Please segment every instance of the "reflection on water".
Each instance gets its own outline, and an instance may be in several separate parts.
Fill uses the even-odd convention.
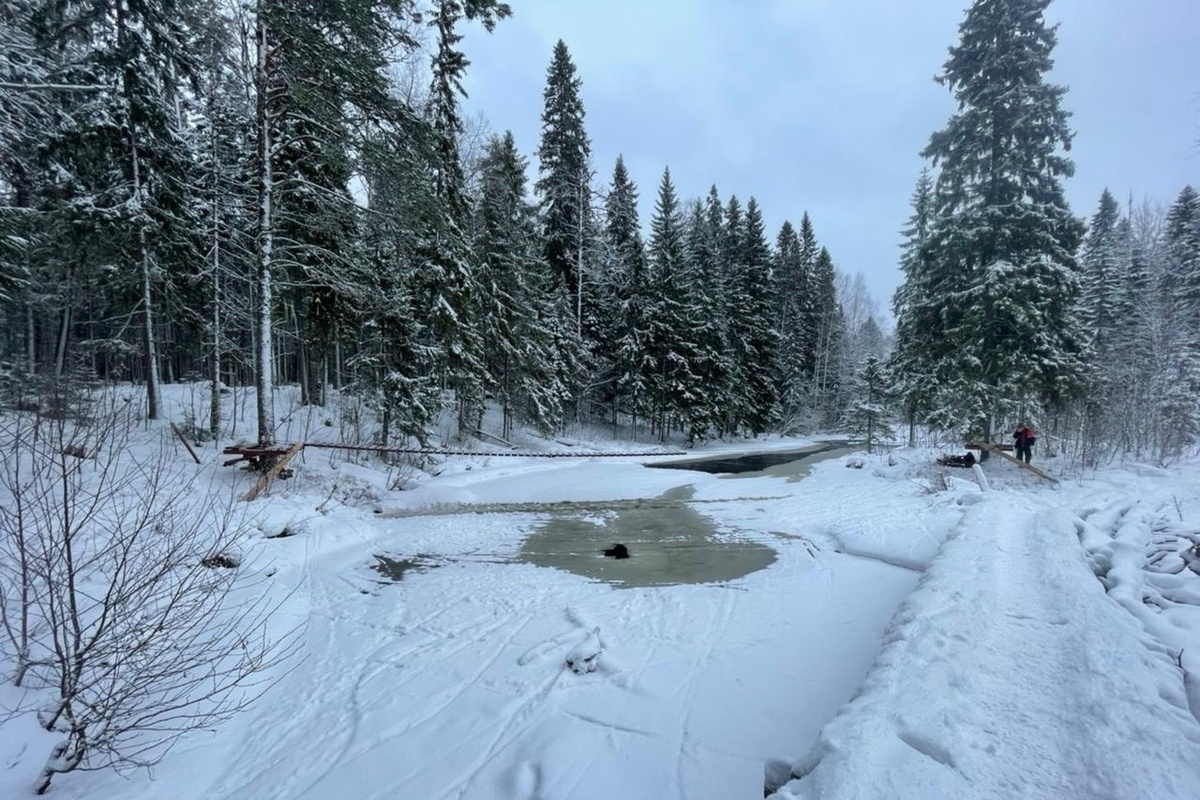
[[[558,516],[543,523],[523,543],[518,560],[540,566],[561,569],[586,577],[628,587],[721,582],[733,580],[769,566],[776,558],[775,550],[763,544],[718,536],[717,525],[685,504],[694,491],[692,486],[674,488],[661,496],[659,500],[676,501],[645,508],[623,508],[598,517],[585,518]],[[606,558],[602,552],[616,543],[625,544],[630,553],[629,559]]]
[[[646,466],[664,469],[685,469],[726,476],[763,473],[796,479],[807,474],[814,463],[847,454],[855,449],[838,443],[821,442],[804,449],[768,452],[681,461],[657,462]]]

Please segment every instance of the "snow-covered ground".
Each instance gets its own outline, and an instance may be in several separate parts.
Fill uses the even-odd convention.
[[[804,477],[786,468],[736,478],[643,466],[651,457],[451,458],[436,466],[437,475],[380,470],[335,452],[309,450],[296,464],[296,476],[255,502],[240,569],[284,603],[274,628],[295,631],[300,651],[249,710],[215,730],[187,735],[151,773],[80,772],[56,777],[50,794],[80,800],[340,800],[512,798],[516,800],[717,799],[762,797],[766,764],[779,798],[1200,797],[1200,556],[1200,465],[1113,468],[1050,486],[1004,462],[985,465],[992,490],[983,492],[969,471],[956,471],[936,491],[931,450],[821,460]],[[707,584],[622,585],[620,570],[638,570],[638,550],[607,582],[529,563],[521,546],[546,525],[563,518],[610,524],[637,499],[692,511],[716,527],[701,552],[720,560],[742,541],[768,546],[777,554],[772,564],[732,580]],[[27,794],[53,740],[25,715],[0,726],[0,798]],[[224,484],[249,487],[249,476],[226,467],[210,443],[197,470]],[[345,437],[345,430],[297,415],[288,439]],[[803,446],[795,439],[712,445],[688,456]],[[593,671],[568,669],[566,656],[581,647],[599,651]],[[581,434],[566,452],[617,448]],[[579,562],[603,557],[587,543],[579,548]],[[376,567],[408,568],[397,581]]]

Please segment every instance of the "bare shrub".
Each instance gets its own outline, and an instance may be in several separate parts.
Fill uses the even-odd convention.
[[[183,733],[210,726],[247,706],[264,687],[267,670],[289,654],[291,636],[273,641],[267,630],[266,585],[249,585],[230,556],[247,528],[230,497],[223,502],[159,448],[142,457],[129,448],[135,424],[130,410],[109,408],[83,423],[25,413],[0,418],[0,450],[6,454],[0,481],[0,645],[15,666],[11,679],[27,691],[43,727],[61,734],[37,782],[36,792],[45,793],[55,773],[110,767],[153,766]]]

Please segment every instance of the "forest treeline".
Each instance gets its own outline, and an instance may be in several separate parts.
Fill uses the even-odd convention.
[[[358,394],[379,412],[388,436],[422,438],[447,402],[455,406],[461,435],[475,432],[488,399],[504,408],[504,432],[516,422],[551,431],[570,419],[612,423],[660,437],[680,431],[690,439],[837,425],[844,414],[857,361],[884,353],[884,335],[861,282],[841,280],[851,313],[839,302],[833,258],[819,243],[807,214],[769,240],[758,203],[710,191],[698,200],[682,200],[664,168],[647,237],[638,216],[639,190],[618,158],[607,181],[597,178],[585,125],[581,83],[565,43],[555,45],[548,70],[535,182],[529,186],[529,165],[509,132],[479,141],[465,134],[459,106],[467,59],[459,44],[466,24],[491,28],[511,12],[495,0],[352,0],[338,4],[264,0],[253,5],[187,1],[56,3],[21,0],[8,6],[7,48],[21,55],[5,64],[7,123],[3,148],[2,351],[10,400],[43,379],[82,378],[145,383],[149,416],[159,415],[161,382],[203,379],[230,385],[254,383],[265,398],[279,382],[299,383],[304,403],[325,404],[327,386]],[[271,442],[274,425],[270,403],[259,403],[259,438]],[[221,422],[214,392],[210,429]]]
[[[710,190],[687,200],[664,168],[650,221],[638,219],[639,190],[623,164],[594,165],[579,76],[565,42],[550,53],[535,168],[509,132],[481,138],[464,125],[459,102],[469,61],[461,42],[467,25],[493,30],[512,10],[497,0],[254,0],[103,0],[87,3],[11,0],[4,4],[0,154],[0,356],[6,404],[62,379],[141,382],[150,418],[159,416],[161,383],[207,379],[215,386],[208,429],[220,428],[219,384],[257,386],[259,441],[274,441],[273,387],[299,383],[303,403],[324,404],[329,387],[357,396],[378,412],[386,437],[425,439],[436,416],[453,406],[460,436],[474,436],[488,401],[503,409],[503,437],[517,423],[550,432],[569,421],[605,422],[642,436],[706,438],[843,428],[875,434],[897,415],[934,429],[990,437],[1017,416],[1029,417],[1088,462],[1128,453],[1168,457],[1183,451],[1200,430],[1197,318],[1200,313],[1200,201],[1189,187],[1166,212],[1104,196],[1088,225],[1070,212],[1061,185],[1073,173],[1065,89],[1046,82],[1056,35],[1041,14],[1050,0],[979,0],[969,9],[939,81],[953,92],[959,109],[930,139],[902,249],[894,347],[861,281],[840,274],[806,213],[769,235],[758,202]]]

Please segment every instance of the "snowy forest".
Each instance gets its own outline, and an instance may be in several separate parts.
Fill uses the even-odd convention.
[[[476,436],[488,401],[503,408],[503,438],[515,424],[550,432],[573,420],[609,424],[635,438],[710,438],[837,429],[877,434],[902,418],[910,428],[988,437],[1018,416],[1033,418],[1065,452],[1092,464],[1127,454],[1165,458],[1180,454],[1199,430],[1200,197],[1189,187],[1167,208],[1106,193],[1086,223],[1067,207],[1060,182],[1072,174],[1067,90],[1047,82],[1056,35],[1038,13],[1017,24],[991,13],[969,16],[938,80],[954,94],[959,110],[929,141],[898,260],[905,280],[893,300],[895,332],[859,279],[840,273],[806,212],[771,236],[754,197],[681,197],[664,167],[648,225],[638,218],[639,192],[623,164],[593,164],[579,76],[566,43],[558,41],[548,65],[535,167],[511,134],[483,136],[461,114],[465,27],[501,25],[512,9],[494,0],[215,3],[210,0],[4,1],[0,141],[0,396],[7,407],[35,404],[69,384],[130,381],[144,385],[147,418],[159,418],[162,383],[207,380],[213,386],[211,415],[188,426],[195,437],[218,431],[220,386],[256,387],[259,443],[274,442],[273,386],[298,383],[305,404],[325,405],[329,388],[355,396],[378,413],[386,440],[426,441],[432,419],[452,407],[460,439]]]
[[[1074,174],[1071,95],[1053,71],[1059,29],[1044,16],[1052,0],[972,0],[928,92],[946,94],[948,118],[919,119],[923,149],[897,170],[887,228],[865,223],[852,235],[887,242],[895,295],[878,302],[835,225],[839,215],[785,178],[791,209],[709,183],[683,187],[684,148],[598,159],[588,129],[585,47],[539,29],[546,60],[538,141],[522,141],[467,110],[471,51],[524,9],[498,0],[0,0],[0,792],[156,800],[625,797],[1192,797],[1200,774],[1200,449],[1200,193],[1170,172],[1165,198],[1111,185],[1087,208],[1071,208],[1065,187]],[[826,65],[835,74],[873,44],[867,37]],[[698,41],[728,33],[709,18]]]

